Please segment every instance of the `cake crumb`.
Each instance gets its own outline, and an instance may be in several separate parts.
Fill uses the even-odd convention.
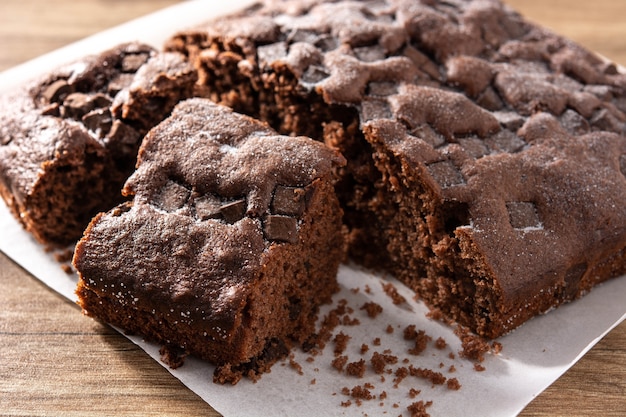
[[[398,388],[399,384],[410,374],[409,369],[405,367],[400,367],[398,368],[397,368],[394,374],[395,376],[394,381],[393,379],[394,384],[394,388]]]
[[[388,354],[382,354],[378,352],[374,352],[370,360],[370,362],[375,373],[380,374],[384,372],[386,365],[391,364],[397,364],[398,360],[397,356],[392,355]]]
[[[299,375],[303,375],[303,373],[302,366],[298,363],[295,361],[294,356],[295,355],[291,354],[289,356],[289,364],[292,369],[296,370],[296,371]]]
[[[348,342],[351,338],[351,336],[347,335],[342,332],[339,332],[334,338],[333,340],[335,344],[334,352],[335,356],[339,356],[340,355],[346,350]]]
[[[416,368],[411,365],[409,367],[409,372],[411,376],[419,377],[425,379],[429,380],[433,385],[442,385],[446,382],[447,378],[442,374],[438,372],[425,368]]]
[[[430,417],[429,413],[425,410],[432,405],[432,401],[425,402],[422,400],[419,401],[411,404],[406,408],[409,412],[411,417]]]
[[[456,367],[454,365],[450,365],[449,369],[448,370],[449,373],[453,373],[456,372]]]
[[[448,389],[453,390],[460,390],[461,386],[457,378],[451,378],[447,380],[446,384]]]
[[[421,390],[413,388],[410,388],[409,393],[409,398],[413,399],[418,396],[421,392]]]
[[[426,334],[424,330],[419,330],[415,335],[415,343],[414,347],[408,350],[408,354],[409,353],[413,355],[418,355],[425,351],[428,343],[432,338]]]
[[[484,362],[484,355],[492,350],[490,344],[481,337],[474,334],[467,328],[458,324],[454,331],[461,341],[462,345],[462,350],[458,353],[463,357],[481,362]]]
[[[447,347],[447,343],[445,339],[443,337],[439,337],[435,342],[435,347],[438,349],[442,350],[446,348]]]
[[[405,297],[404,297],[398,293],[397,288],[393,285],[394,284],[390,282],[388,283],[382,283],[383,290],[387,296],[391,298],[394,305],[397,305],[405,303],[406,301]]]
[[[482,372],[486,370],[486,368],[482,365],[479,363],[475,363],[474,366],[474,370],[478,372]]]
[[[310,382],[311,385],[316,385],[316,380],[314,377]]]
[[[381,339],[378,337],[374,339],[372,343],[375,346],[380,346],[381,344]]]
[[[365,311],[370,318],[375,318],[380,314],[383,312],[383,307],[378,304],[374,302],[366,302],[360,309]]]
[[[393,325],[389,324],[386,329],[386,333],[388,334],[392,334],[394,331]]]
[[[348,360],[348,356],[337,356],[331,363],[332,366],[340,372],[342,372]]]
[[[369,351],[369,345],[368,345],[364,343],[361,345],[360,352],[362,354],[364,354]]]
[[[366,369],[366,364],[364,359],[361,359],[361,360],[353,362],[347,364],[346,368],[346,372],[348,375],[355,376],[361,378],[364,376]]]

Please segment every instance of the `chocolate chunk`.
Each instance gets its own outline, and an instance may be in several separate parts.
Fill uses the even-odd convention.
[[[41,96],[47,104],[48,103],[57,102],[61,101],[69,94],[73,91],[73,88],[69,85],[67,81],[63,79],[60,79],[55,81],[51,84],[46,87],[41,94]]]
[[[110,81],[107,87],[107,91],[111,96],[115,96],[120,91],[130,86],[134,78],[134,74],[121,73]]]
[[[509,215],[509,220],[512,227],[516,229],[537,228],[541,228],[542,225],[537,212],[535,204],[531,202],[508,202],[506,205]]]
[[[115,142],[129,145],[133,145],[137,143],[141,136],[137,131],[130,126],[124,123],[119,120],[115,120],[113,123],[109,133],[107,136],[111,142]]]
[[[219,211],[223,219],[228,223],[234,223],[240,220],[244,217],[247,206],[245,199],[241,199],[222,205]]]
[[[59,117],[60,115],[60,105],[57,103],[52,103],[42,108],[41,113],[42,115],[46,116],[50,116]]]
[[[264,226],[264,232],[265,236],[268,240],[292,243],[296,243],[298,239],[297,236],[297,221],[295,218],[291,217],[276,215],[270,215],[265,219]]]
[[[72,93],[67,96],[63,102],[62,116],[76,119],[80,120],[82,116],[91,111],[95,106],[95,105],[88,95],[83,93]]]
[[[218,219],[222,217],[220,210],[222,203],[217,199],[213,197],[207,196],[195,199],[194,205],[195,207],[196,217],[201,220]]]
[[[169,180],[156,197],[154,201],[156,206],[168,212],[172,212],[183,207],[188,199],[190,194],[190,190],[175,181]]]
[[[112,116],[108,108],[99,108],[91,111],[83,116],[82,119],[83,124],[90,130],[100,134],[100,136],[104,136],[110,131],[112,124]]]
[[[274,214],[278,214],[298,217],[303,213],[305,206],[305,189],[297,187],[277,186],[275,190],[271,205],[271,209]]]
[[[439,161],[431,164],[427,166],[428,170],[436,182],[443,188],[447,188],[466,183],[459,169],[450,161]]]
[[[122,71],[126,73],[133,73],[137,71],[143,64],[147,62],[148,58],[148,54],[130,54],[125,56],[122,60],[121,65]]]

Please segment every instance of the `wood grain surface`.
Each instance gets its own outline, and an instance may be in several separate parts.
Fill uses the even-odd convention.
[[[78,307],[50,290],[0,253],[0,415],[5,416],[218,416],[216,412],[135,345],[107,326],[81,315]],[[0,0],[0,71],[94,33],[176,2],[172,0],[54,0]],[[622,323],[605,337],[570,370],[527,406],[520,416],[624,416],[626,412],[626,323]],[[511,5],[535,22],[543,24],[626,66],[626,0],[507,0]]]

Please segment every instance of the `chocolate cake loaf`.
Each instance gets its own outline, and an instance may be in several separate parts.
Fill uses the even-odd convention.
[[[311,136],[341,151],[349,163],[337,170],[341,178],[336,187],[349,231],[350,255],[358,262],[390,271],[417,292],[431,307],[483,336],[496,337],[508,332],[528,319],[585,293],[601,281],[626,273],[626,77],[613,65],[566,39],[530,23],[497,0],[431,0],[303,1],[270,1],[179,34],[168,42],[166,50],[183,52],[198,69],[202,95],[263,120],[283,134]]]
[[[20,87],[0,100],[0,194],[21,224],[41,242],[53,246],[63,246],[76,242],[93,216],[100,211],[107,210],[122,202],[121,187],[134,169],[139,143],[149,129],[166,117],[177,102],[190,96],[197,78],[195,70],[177,53],[161,53],[146,45],[131,43],[118,46],[99,55],[90,56],[54,71],[41,79]]]
[[[279,136],[265,124],[200,98],[184,101],[176,106],[171,116],[148,133],[140,149],[137,170],[126,183],[123,193],[134,196],[133,200],[95,218],[76,247],[74,261],[80,277],[77,292],[80,304],[86,313],[170,347],[172,351],[191,353],[217,364],[215,381],[236,383],[242,375],[255,378],[288,353],[290,347],[305,343],[314,333],[319,304],[329,301],[338,287],[336,280],[337,269],[345,251],[341,224],[342,212],[333,188],[333,169],[346,162],[337,152],[309,138]]]

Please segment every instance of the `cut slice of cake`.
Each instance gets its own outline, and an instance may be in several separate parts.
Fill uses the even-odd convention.
[[[328,302],[338,287],[336,280],[337,268],[345,252],[341,220],[342,212],[333,189],[333,170],[346,162],[337,152],[309,138],[279,136],[266,125],[204,99],[191,99],[178,104],[171,116],[151,131],[144,140],[139,155],[138,168],[125,185],[124,194],[133,196],[133,200],[95,218],[76,247],[74,264],[79,273],[78,296],[85,313],[157,342],[211,361],[217,365],[215,381],[236,383],[242,375],[255,378],[288,353],[291,346],[304,344],[313,336],[319,304]]]
[[[51,72],[40,79],[19,87],[0,100],[0,194],[20,223],[42,243],[54,246],[65,246],[76,242],[93,216],[100,211],[107,210],[122,202],[121,187],[134,169],[138,147],[148,130],[168,115],[177,102],[191,95],[197,78],[195,70],[177,53],[161,53],[146,45],[131,43],[121,45],[97,55],[89,56]]]
[[[418,293],[430,306],[484,336],[498,337],[534,316],[586,293],[596,284],[626,271],[626,77],[614,66],[572,42],[524,20],[521,16],[497,0],[418,1],[414,0],[364,1],[267,1],[242,12],[178,34],[167,43],[167,50],[183,52],[198,69],[203,95],[266,121],[281,133],[308,135],[342,151],[348,162],[336,187],[345,215],[351,256],[365,265],[389,270]]]

